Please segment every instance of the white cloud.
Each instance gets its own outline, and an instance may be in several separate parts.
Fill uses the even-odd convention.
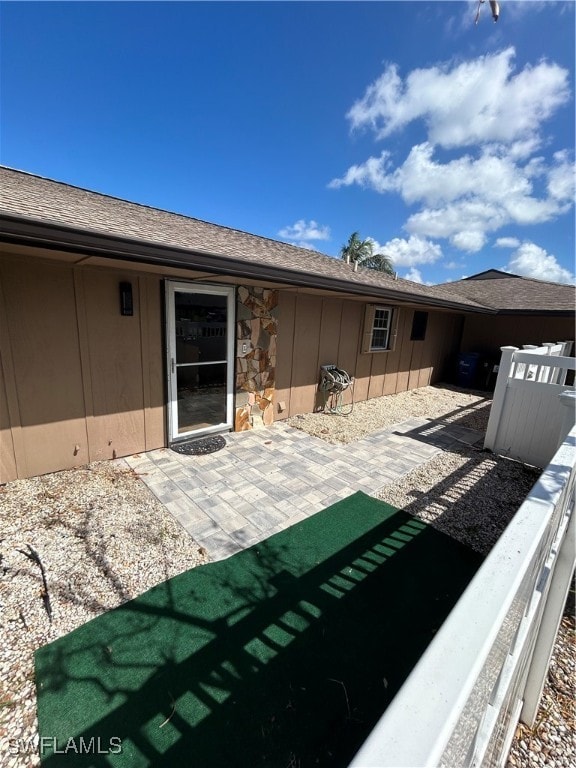
[[[534,66],[526,65],[520,72],[514,73],[515,50],[511,46],[503,51],[460,63],[451,62],[410,72],[403,81],[395,64],[388,64],[380,77],[366,89],[364,96],[353,105],[347,115],[353,129],[370,127],[380,140],[416,120],[422,120],[426,123],[429,141],[447,148],[467,146],[488,142],[510,143],[535,139],[542,122],[550,117],[557,108],[569,99],[568,71],[554,63],[541,61]]]
[[[453,261],[449,261],[451,262],[444,263],[443,265],[445,269],[453,270],[454,269],[460,269],[464,264],[459,262]]]
[[[574,165],[571,161],[566,151],[555,153],[554,158],[556,165],[549,170],[548,177],[547,188],[550,196],[561,203],[574,200],[575,191],[575,180]]]
[[[329,182],[328,187],[334,189],[355,184],[365,187],[371,188],[378,192],[393,191],[396,187],[393,177],[387,176],[387,171],[391,166],[390,153],[384,150],[379,157],[371,157],[366,161],[359,165],[352,165],[341,179],[336,178]]]
[[[520,162],[508,156],[503,145],[487,145],[476,159],[468,154],[445,163],[437,162],[434,157],[434,146],[427,142],[412,147],[404,163],[394,169],[389,153],[385,151],[378,157],[371,157],[363,164],[352,166],[342,178],[333,180],[329,185],[333,188],[355,184],[371,188],[380,193],[397,192],[407,204],[422,204],[422,209],[408,218],[405,227],[408,232],[424,237],[449,238],[452,244],[464,251],[477,252],[484,246],[487,234],[511,223],[521,225],[547,222],[570,209],[574,198],[574,167],[567,152],[557,152],[548,166],[541,156]],[[548,192],[539,197],[535,195],[535,186],[540,182]]]
[[[569,10],[570,4],[560,0],[556,0],[556,2],[551,2],[551,0],[529,0],[529,2],[516,2],[506,3],[505,8],[505,18],[510,20],[519,18],[527,14],[533,14],[541,12],[549,13],[551,5],[555,5],[555,10],[560,14]],[[478,0],[472,0],[474,4]]]
[[[528,157],[533,154],[539,149],[541,142],[539,138],[535,136],[520,141],[514,142],[506,146],[505,150],[509,158],[516,160],[521,160]]]
[[[301,241],[316,240],[330,240],[330,228],[327,226],[322,226],[313,220],[307,221],[300,219],[292,225],[285,227],[278,232],[278,236],[291,240]]]
[[[487,146],[477,159],[468,154],[445,163],[434,161],[434,148],[429,142],[413,146],[403,164],[394,169],[388,152],[384,152],[378,157],[371,157],[363,164],[352,166],[342,178],[333,180],[328,186],[335,188],[357,184],[382,192],[398,192],[407,204],[418,203],[433,207],[463,199],[479,199],[495,202],[509,209],[511,218],[517,215],[521,218],[533,217],[530,222],[543,221],[562,212],[574,198],[574,167],[566,152],[557,152],[550,167],[540,158],[533,158],[523,165],[508,157],[505,149],[495,145]],[[533,196],[534,182],[540,177],[544,179],[549,193],[547,197],[539,199]]]
[[[470,253],[479,252],[486,243],[486,237],[483,232],[472,230],[464,230],[453,234],[450,238],[450,243],[460,250]]]
[[[433,158],[433,148],[429,143],[413,147],[405,163],[399,170],[402,194],[407,202],[421,201],[427,205],[433,206],[466,197],[475,197],[504,202],[509,195],[522,196],[529,195],[532,188],[530,179],[535,171],[531,164],[528,172],[505,156],[501,156],[488,148],[477,158],[465,155],[446,163],[435,162]]]
[[[407,280],[422,284],[424,283],[421,273],[418,269],[412,267],[403,277]]]
[[[523,168],[504,155],[500,156],[495,149],[491,152],[487,149],[478,159],[466,155],[446,163],[439,163],[434,160],[434,147],[428,142],[413,146],[403,165],[393,169],[389,153],[384,152],[378,157],[370,157],[364,164],[352,166],[341,179],[335,179],[328,185],[334,188],[356,184],[382,192],[391,191],[398,192],[407,203],[421,202],[431,207],[453,201],[465,196],[480,196],[503,201],[513,192],[517,196],[529,195],[532,188],[532,178],[538,173],[543,174],[545,170],[530,162]]]
[[[516,248],[520,245],[520,241],[514,237],[504,237],[498,238],[495,242],[495,247],[510,248]]]
[[[302,248],[315,251],[319,251],[319,248],[318,248],[313,244],[307,241],[290,241],[289,245],[290,244]]]
[[[373,242],[373,248],[375,253],[383,253],[389,256],[393,263],[394,268],[401,266],[412,267],[423,264],[430,264],[435,262],[442,257],[442,251],[439,245],[423,238],[416,236],[411,236],[407,239],[395,238],[382,245],[372,238],[368,238]]]
[[[453,246],[466,253],[476,253],[485,246],[489,235],[508,225],[525,226],[549,222],[568,212],[574,204],[575,186],[573,152],[564,150],[550,155],[548,137],[542,134],[543,123],[570,100],[568,71],[553,62],[543,60],[520,68],[516,66],[514,48],[510,48],[466,61],[452,61],[423,69],[415,69],[402,78],[396,65],[391,62],[352,107],[347,116],[353,129],[369,128],[379,141],[415,122],[424,132],[424,139],[412,147],[404,158],[397,159],[388,148],[353,165],[340,177],[332,180],[328,186],[334,189],[356,185],[384,194],[398,195],[412,209],[402,227],[409,235],[423,241],[446,239]],[[400,248],[395,260],[406,258],[405,266],[423,263]]]
[[[478,233],[476,243],[479,243],[480,238],[484,233],[497,230],[508,222],[509,218],[501,207],[496,204],[478,199],[464,200],[436,209],[425,209],[409,217],[404,227],[410,232],[421,237],[440,238],[447,238],[456,246],[466,244],[468,251],[474,237],[473,233]]]
[[[553,282],[568,283],[575,283],[575,277],[571,272],[560,265],[554,255],[550,254],[544,249],[534,243],[527,241],[522,243],[511,257],[507,266],[506,271],[534,278]]]

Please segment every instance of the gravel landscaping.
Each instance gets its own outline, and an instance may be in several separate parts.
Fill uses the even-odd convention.
[[[37,732],[33,650],[172,576],[207,560],[207,553],[189,537],[122,459],[0,486],[0,624],[2,632],[2,655],[0,661],[0,765],[15,768],[40,764],[36,752],[12,754],[16,740],[33,738]],[[381,491],[380,497],[395,506],[403,508],[486,555],[538,477],[538,470],[463,445],[460,450],[442,453]],[[484,431],[491,402],[486,394],[445,387],[432,387],[355,404],[352,416],[316,414],[291,419],[290,424],[330,442],[342,444],[417,415]],[[535,730],[519,726],[507,767],[542,766],[554,768],[576,764],[573,693],[576,681],[573,606],[566,611],[558,638]],[[42,586],[44,570],[48,591]]]
[[[513,461],[470,449],[463,448],[457,452],[443,453],[381,492],[379,497],[393,505],[404,509],[480,552],[487,554],[530,490],[539,474],[536,470]],[[576,688],[576,626],[572,593],[564,612],[546,682],[535,727],[532,731],[522,724],[518,726],[506,768],[526,768],[533,766],[552,768],[568,768],[576,765],[576,711],[574,695]]]
[[[386,486],[379,494],[380,498],[396,507],[405,509],[486,556],[538,478],[540,470],[463,445],[458,451],[443,452],[401,479]],[[293,417],[288,421],[291,425],[332,443],[346,443],[364,436],[372,431],[394,425],[414,416],[423,416],[485,432],[491,401],[485,393],[468,391],[443,385],[428,387],[355,404],[350,417],[326,412]],[[561,623],[535,727],[531,730],[519,724],[511,749],[506,768],[572,768],[576,763],[576,711],[574,694],[576,690],[576,622],[574,616],[574,595],[572,591]]]
[[[351,390],[344,392],[342,408],[343,412],[352,411],[349,416],[320,412],[292,417],[286,421],[289,425],[335,444],[345,444],[362,438],[374,431],[417,417],[440,419],[445,423],[454,423],[467,428],[485,431],[488,419],[491,401],[487,393],[467,391],[445,385],[440,386],[431,386],[351,404]]]
[[[35,649],[71,631],[96,616],[144,592],[154,585],[207,560],[206,555],[190,537],[182,534],[182,529],[123,461],[97,463],[84,468],[13,482],[0,488],[0,518],[2,522],[0,545],[0,607],[2,638],[2,654],[0,662],[0,765],[21,768],[40,765],[38,754],[21,747],[22,742],[35,737],[37,728],[33,654]],[[48,591],[44,593],[42,567],[46,575]],[[30,558],[37,554],[42,565]],[[11,754],[19,746],[21,754]]]

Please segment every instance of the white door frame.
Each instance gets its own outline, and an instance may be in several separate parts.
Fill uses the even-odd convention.
[[[193,437],[229,430],[233,428],[234,381],[235,325],[235,286],[166,280],[165,284],[166,310],[166,341],[168,390],[168,442],[170,443]],[[183,433],[178,432],[177,366],[176,357],[175,292],[208,294],[226,296],[227,300],[227,360],[211,361],[210,364],[227,363],[226,390],[226,422]]]

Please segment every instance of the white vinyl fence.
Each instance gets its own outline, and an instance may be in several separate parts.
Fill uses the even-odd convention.
[[[485,440],[484,447],[500,455],[504,455],[538,467],[544,467],[550,461],[558,446],[575,422],[576,416],[575,406],[560,395],[574,391],[574,386],[565,385],[568,371],[575,371],[576,364],[573,357],[569,357],[573,342],[564,342],[556,344],[547,344],[540,348],[530,347],[523,350],[509,346],[501,347],[502,355]]]
[[[537,363],[528,364],[519,362],[513,365],[510,375],[516,379],[523,379],[547,383],[565,384],[566,372],[561,368],[556,368],[546,364],[550,361],[542,361],[540,356]],[[527,351],[535,355],[552,357],[555,356],[566,356],[570,355],[573,344],[572,340],[567,342],[547,343],[540,347],[533,345],[524,345],[521,351]]]
[[[518,719],[533,727],[555,637],[575,567],[576,426],[568,435],[433,640],[350,765],[350,768],[494,768],[504,766]]]

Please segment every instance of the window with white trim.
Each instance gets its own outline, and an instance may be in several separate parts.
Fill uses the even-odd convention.
[[[379,305],[367,305],[366,310],[364,329],[363,352],[371,352],[384,351],[392,348],[392,330],[394,315],[393,308]]]

